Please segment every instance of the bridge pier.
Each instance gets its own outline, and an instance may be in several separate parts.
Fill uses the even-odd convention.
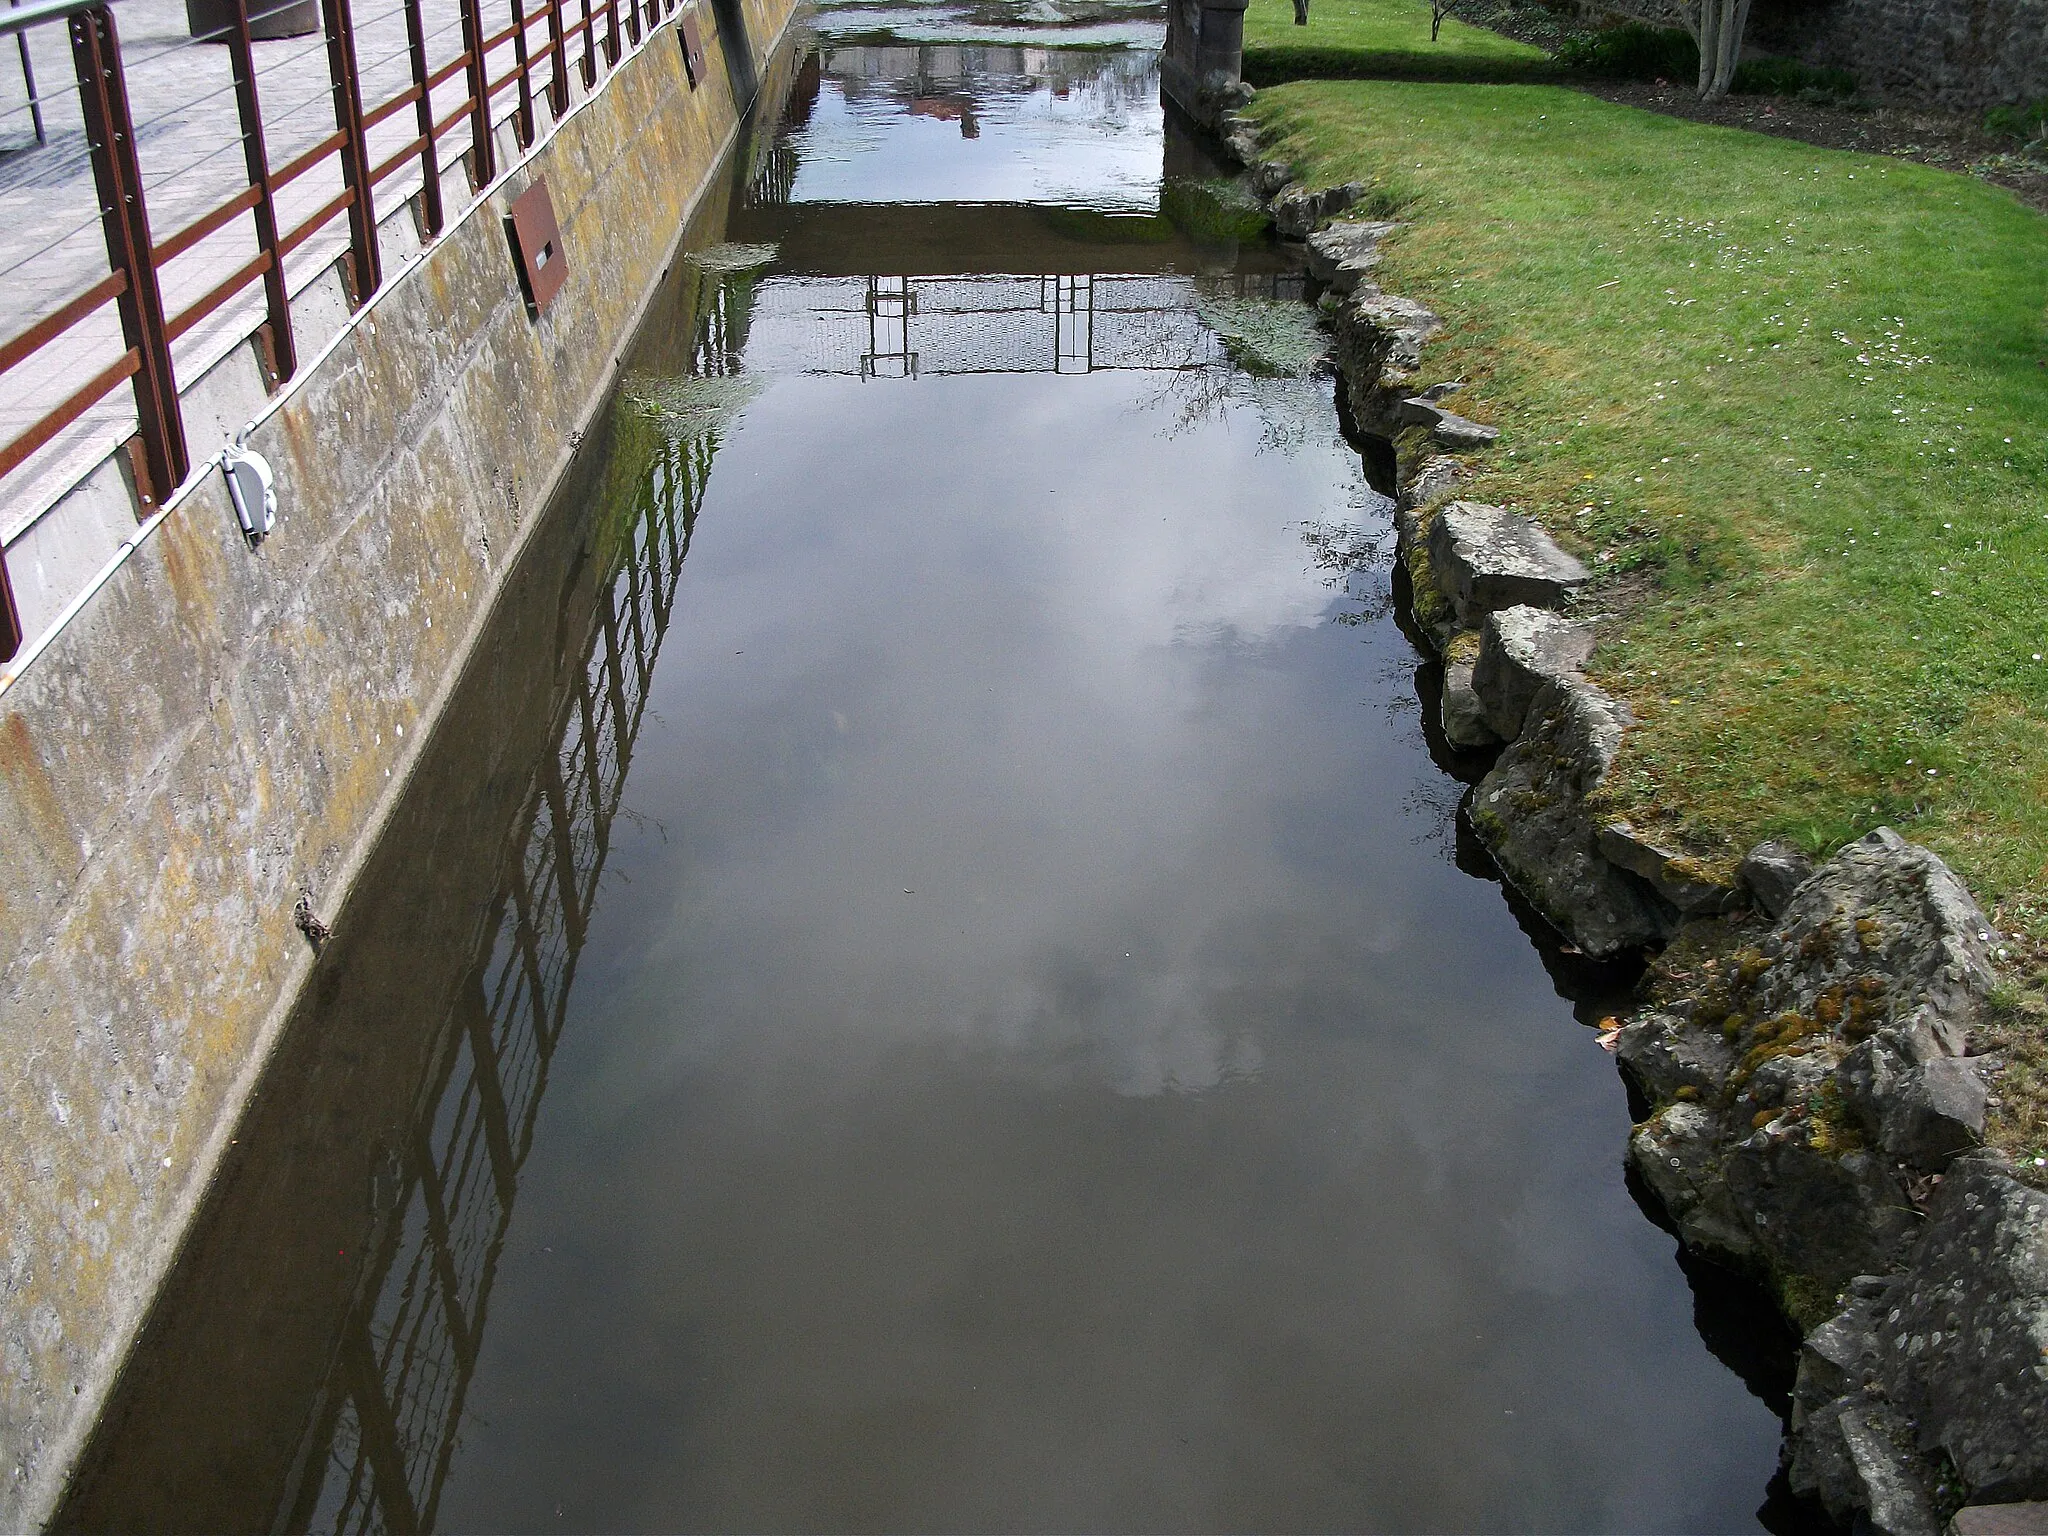
[[[1203,126],[1218,129],[1223,114],[1242,104],[1250,92],[1241,83],[1244,14],[1249,0],[1169,0],[1166,44],[1161,57],[1161,85],[1166,96]]]

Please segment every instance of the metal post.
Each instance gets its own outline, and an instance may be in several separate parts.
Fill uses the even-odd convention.
[[[547,0],[547,14],[550,51],[552,58],[548,92],[548,99],[552,117],[558,121],[567,112],[569,103],[569,88],[567,72],[565,32],[562,11],[562,0]]]
[[[479,0],[460,0],[460,6],[471,106],[470,118],[472,130],[471,179],[478,191],[490,183],[495,176],[495,156],[491,130],[489,70],[485,50],[486,33],[482,20]]]
[[[625,0],[627,20],[627,33],[630,43],[637,47],[641,40],[641,17],[639,0]]]
[[[511,11],[514,24],[512,35],[516,62],[517,104],[515,119],[515,133],[521,149],[530,148],[535,138],[535,122],[531,90],[526,29],[527,23],[523,0],[511,0]]]
[[[138,354],[139,366],[133,380],[144,465],[151,482],[141,499],[146,510],[182,481],[188,467],[188,454],[152,248],[125,82],[120,69],[117,34],[110,6],[74,14],[70,26],[80,96],[110,264],[127,279],[118,301],[125,343]]]
[[[19,650],[23,637],[19,616],[6,566],[4,550],[0,550],[0,661],[11,659]]]
[[[617,6],[617,0],[604,0],[607,23],[607,33],[605,46],[607,69],[616,67],[621,55],[621,47]]]
[[[47,145],[46,128],[36,87],[27,30],[16,34],[19,56],[35,139],[39,146]],[[11,8],[19,8],[22,0],[10,0]]]
[[[344,185],[352,194],[349,211],[354,288],[352,307],[361,307],[381,283],[381,264],[355,44],[349,0],[322,0],[337,126],[343,134],[341,161]]]
[[[584,88],[587,93],[595,88],[597,73],[595,46],[595,24],[590,0],[580,0],[582,24],[583,53],[581,67]]]
[[[277,375],[273,387],[296,372],[296,353],[260,110],[247,5],[247,0],[236,0],[227,40],[244,145],[246,170],[251,186],[257,190],[257,202],[252,211],[259,249],[271,259],[264,276],[270,355]]]
[[[422,142],[420,154],[422,173],[421,211],[427,238],[439,236],[445,222],[441,191],[435,127],[421,0],[404,0],[412,76],[420,94],[416,104],[416,123]]]

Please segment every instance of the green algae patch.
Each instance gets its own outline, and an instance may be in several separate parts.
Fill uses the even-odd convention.
[[[1272,223],[1263,205],[1242,181],[1230,179],[1171,179],[1161,189],[1161,213],[1192,240],[1202,244],[1218,244],[1260,238]]]
[[[749,243],[727,242],[684,253],[684,259],[702,271],[720,275],[753,272],[767,267],[777,258],[778,246],[772,243]]]
[[[627,380],[621,391],[621,401],[626,411],[655,425],[672,442],[715,434],[729,426],[764,387],[763,381],[753,376],[738,375],[665,379],[640,376]]]
[[[1305,378],[1312,373],[1329,351],[1329,336],[1322,330],[1314,310],[1300,302],[1223,294],[1198,293],[1194,304],[1198,317],[1220,338],[1231,360],[1247,373],[1263,378]]]

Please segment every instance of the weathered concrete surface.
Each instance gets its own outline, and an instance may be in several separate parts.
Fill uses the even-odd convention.
[[[9,1061],[0,1181],[0,1528],[31,1528],[47,1518],[313,957],[291,914],[299,897],[332,918],[503,578],[613,368],[698,191],[709,183],[741,116],[730,80],[750,81],[789,16],[788,0],[751,0],[703,12],[712,78],[692,92],[668,22],[513,175],[386,292],[251,438],[276,469],[281,518],[274,535],[251,554],[214,479],[177,509],[0,699],[0,1046]],[[568,284],[544,317],[529,319],[508,255],[502,213],[533,176],[546,176],[562,227]],[[724,56],[733,21],[750,33],[747,58]]]

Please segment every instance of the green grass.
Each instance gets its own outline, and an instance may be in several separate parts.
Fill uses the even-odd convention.
[[[1435,307],[1451,325],[1427,359],[1432,377],[1472,379],[1457,408],[1504,429],[1472,493],[1529,511],[1609,578],[1595,674],[1637,713],[1610,785],[1616,809],[1716,858],[1776,835],[1823,853],[1881,823],[1938,849],[2012,929],[2048,936],[2048,350],[2048,221],[2000,190],[1959,175],[1640,112],[1553,87],[1307,81],[1262,91],[1251,107],[1281,155],[1313,184],[1368,180],[1412,222],[1387,248],[1381,282]]]
[[[1414,0],[1312,0],[1309,26],[1294,26],[1291,0],[1252,0],[1245,15],[1244,78],[1257,85],[1304,78],[1380,78],[1511,82],[1554,72],[1546,55],[1539,49],[1448,17],[1444,20],[1438,42],[1429,37],[1429,7]]]

